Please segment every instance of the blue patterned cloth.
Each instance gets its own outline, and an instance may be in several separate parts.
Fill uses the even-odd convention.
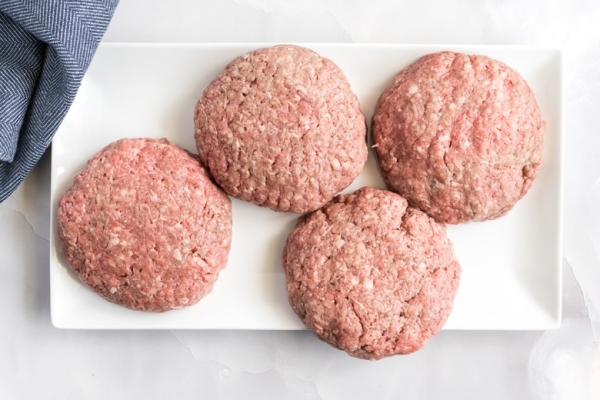
[[[4,200],[13,192],[35,165],[49,145],[73,100],[84,74],[116,8],[118,0],[0,0],[0,202]]]

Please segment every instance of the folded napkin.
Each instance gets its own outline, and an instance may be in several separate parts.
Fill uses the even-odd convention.
[[[82,78],[117,6],[118,0],[0,0],[0,202],[6,199],[22,181],[44,153],[73,101]]]

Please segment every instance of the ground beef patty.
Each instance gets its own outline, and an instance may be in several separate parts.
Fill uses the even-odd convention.
[[[304,322],[319,338],[353,356],[366,359],[377,359],[397,354],[406,354],[418,350],[441,329],[450,313],[459,283],[460,267],[454,255],[452,244],[446,235],[445,225],[437,222],[418,209],[409,207],[405,199],[392,192],[364,187],[353,194],[337,196],[323,208],[300,218],[295,228],[288,238],[283,253],[283,259],[290,305]]]
[[[507,213],[528,191],[541,166],[543,139],[546,126],[542,119],[533,92],[518,73],[504,64],[484,56],[445,52],[427,55],[401,72],[386,89],[378,101],[373,119],[373,139],[379,158],[379,162],[388,187],[406,197],[411,205],[419,207],[439,221],[450,223],[495,219]]]
[[[230,63],[225,69],[204,91],[195,108],[195,138],[200,158],[208,167],[216,182],[229,194],[237,198],[279,211],[305,212],[317,209],[331,199],[335,194],[348,186],[360,172],[367,158],[366,125],[358,101],[342,71],[331,61],[306,48],[288,45],[282,45],[257,50],[241,56]]]
[[[164,140],[142,139],[123,139],[109,145],[91,158],[83,171],[77,174],[72,185],[59,201],[58,214],[58,234],[60,246],[67,262],[79,276],[82,282],[108,300],[135,310],[161,312],[195,304],[211,290],[220,270],[226,266],[230,246],[232,223],[230,198],[214,185],[196,157]]]

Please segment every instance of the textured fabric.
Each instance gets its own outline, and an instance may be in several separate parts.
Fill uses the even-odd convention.
[[[0,0],[0,201],[6,199],[24,179],[48,147],[74,98],[82,78],[105,31],[119,0]]]

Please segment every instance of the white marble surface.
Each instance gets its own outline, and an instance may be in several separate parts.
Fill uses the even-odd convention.
[[[600,250],[600,112],[600,3],[593,0],[558,1],[466,0],[414,2],[383,0],[326,1],[254,0],[193,1],[122,0],[104,40],[115,42],[316,42],[514,44],[559,46],[565,53],[565,170],[563,323],[561,329],[546,331],[493,332],[477,331],[442,331],[421,352],[374,362],[358,361],[318,341],[308,332],[214,331],[90,331],[58,330],[51,326],[49,303],[49,159],[46,155],[18,191],[0,206],[0,399],[62,398],[66,399],[109,398],[116,399],[191,398],[336,399],[340,398],[491,399],[600,399]]]

